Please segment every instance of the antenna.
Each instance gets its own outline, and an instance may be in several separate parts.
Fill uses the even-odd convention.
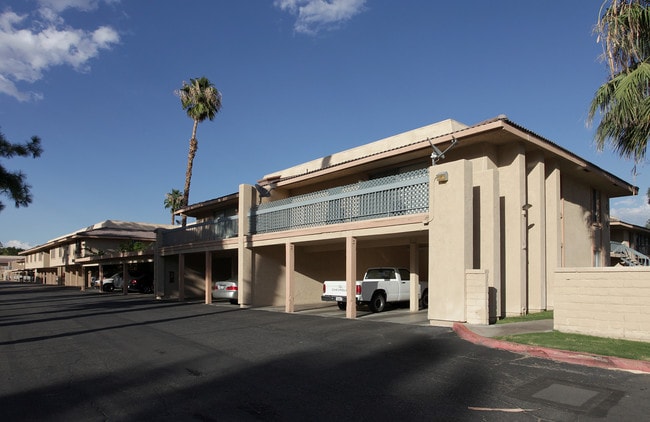
[[[457,142],[456,138],[452,136],[451,144],[443,151],[442,151],[434,145],[430,138],[426,138],[433,150],[432,154],[431,152],[432,165],[434,165],[440,160],[445,158],[445,153],[449,151],[451,148],[455,146]]]

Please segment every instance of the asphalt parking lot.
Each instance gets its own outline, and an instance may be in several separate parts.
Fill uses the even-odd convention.
[[[0,386],[0,419],[12,421],[120,420],[197,421],[386,420],[472,420],[505,421],[643,420],[650,412],[650,376],[559,363],[479,346],[462,340],[448,328],[378,321],[374,315],[349,320],[329,308],[311,316],[306,308],[292,315],[267,309],[242,309],[226,303],[157,301],[150,295],[99,294],[64,288],[0,283],[0,371],[4,378]],[[395,318],[409,309],[387,311],[382,317]],[[337,316],[323,317],[333,311]]]

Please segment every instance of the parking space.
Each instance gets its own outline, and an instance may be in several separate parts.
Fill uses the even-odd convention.
[[[430,325],[428,318],[428,310],[424,309],[412,313],[408,307],[394,307],[379,313],[374,313],[364,306],[360,306],[357,310],[357,319],[365,321],[387,322],[392,323],[425,326]],[[325,304],[297,305],[294,314],[318,316],[328,318],[346,318],[346,312],[339,309],[335,304],[329,303]],[[274,312],[285,312],[284,307],[274,306],[276,307],[262,307],[256,309]]]

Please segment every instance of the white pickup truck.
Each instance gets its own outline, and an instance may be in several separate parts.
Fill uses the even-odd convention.
[[[407,302],[410,298],[410,274],[409,269],[389,267],[380,267],[367,269],[363,281],[356,281],[356,290],[355,294],[357,304],[367,304],[372,312],[380,312],[384,310],[386,303]],[[346,288],[346,281],[325,281],[323,285],[322,301],[336,301],[339,309],[345,310],[347,301]],[[418,296],[420,308],[428,308],[428,282],[420,282]]]

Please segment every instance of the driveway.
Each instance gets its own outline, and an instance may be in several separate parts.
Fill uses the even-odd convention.
[[[446,328],[372,321],[362,318],[354,320],[258,310],[241,310],[230,305],[156,301],[149,295],[103,295],[59,287],[0,283],[0,370],[4,377],[0,387],[0,419],[15,421],[117,420],[197,421],[377,420],[469,420],[506,421],[643,420],[650,412],[650,376],[558,363],[478,346],[465,341]]]

